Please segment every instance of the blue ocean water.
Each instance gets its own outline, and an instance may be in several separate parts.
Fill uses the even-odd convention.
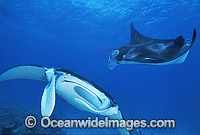
[[[131,0],[123,1],[117,0],[113,1],[109,0],[42,0],[0,0],[0,60],[1,64],[0,71],[3,71],[13,66],[23,64],[35,64],[49,67],[62,68],[70,70],[91,80],[100,86],[109,93],[116,100],[127,119],[176,119],[176,129],[141,129],[141,132],[146,135],[200,135],[200,78],[199,46],[200,42],[198,37],[200,29],[200,1],[196,0],[178,0],[174,1],[166,0]],[[130,39],[130,23],[133,22],[138,31],[147,36],[154,38],[168,39],[175,38],[182,34],[186,38],[190,39],[194,28],[197,28],[197,38],[186,61],[182,64],[163,66],[121,65],[111,72],[107,67],[109,54],[113,50],[129,43]],[[4,103],[0,105],[10,104],[17,104],[31,110],[40,110],[40,103],[42,94],[46,83],[37,81],[27,80],[14,80],[10,81],[0,82],[0,100]],[[57,96],[56,106],[54,113],[60,114],[69,118],[85,118],[92,114],[81,111],[73,107]],[[85,130],[83,134],[89,134]]]

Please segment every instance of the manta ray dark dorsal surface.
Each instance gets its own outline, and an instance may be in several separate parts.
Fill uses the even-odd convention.
[[[174,39],[166,39],[168,40],[164,39],[155,39],[145,36],[137,31],[132,22],[131,24],[131,39],[129,45],[134,45],[148,43],[157,43],[162,42],[164,43],[174,41]]]

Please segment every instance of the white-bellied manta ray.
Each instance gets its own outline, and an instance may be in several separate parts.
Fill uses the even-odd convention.
[[[190,50],[190,49],[194,43],[196,36],[196,29],[194,29],[193,34],[193,36],[191,40],[185,39],[181,36],[180,36],[175,39],[155,39],[148,37],[145,36],[138,32],[133,25],[133,23],[131,23],[131,40],[128,46],[123,46],[118,49],[115,50],[110,54],[108,67],[110,70],[114,69],[117,65],[122,64],[141,64],[160,65],[164,65],[182,63],[184,62]]]
[[[105,91],[97,85],[91,81],[77,74],[70,71],[64,69],[60,69],[48,68],[36,65],[20,65],[22,66],[17,66],[10,69],[0,74],[0,81],[10,80],[15,79],[31,79],[43,81],[47,81],[48,83],[44,90],[41,101],[41,112],[42,116],[50,116],[54,110],[55,102],[55,95],[56,93],[69,103],[74,106],[81,110],[109,117],[109,119],[115,119],[122,120],[124,119],[118,105],[116,103],[110,95]],[[120,135],[129,135],[131,134],[128,130],[127,132],[126,127],[118,130]],[[141,134],[139,130],[136,131]]]

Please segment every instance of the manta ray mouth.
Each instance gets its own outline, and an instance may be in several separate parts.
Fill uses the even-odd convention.
[[[92,108],[93,109],[99,111],[107,109],[110,105],[110,101],[103,98],[101,98],[95,93],[91,90],[81,84],[80,84],[76,82],[64,80],[63,82],[72,83],[77,85],[74,87],[74,91],[80,96],[86,100],[84,101],[82,101],[80,98],[79,100],[83,102]]]

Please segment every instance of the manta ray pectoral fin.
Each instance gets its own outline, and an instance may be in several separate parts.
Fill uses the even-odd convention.
[[[187,57],[189,53],[189,49],[187,52],[180,56],[175,59],[172,60],[167,62],[161,63],[155,63],[151,65],[165,65],[176,64],[183,63]]]
[[[186,53],[178,58],[177,59],[177,63],[183,63],[187,57],[189,53],[189,49]]]
[[[133,45],[138,44],[145,43],[149,42],[153,40],[155,40],[157,39],[153,39],[145,36],[138,32],[133,25],[133,23],[131,23],[131,39],[129,45]]]
[[[185,41],[185,46],[189,46],[185,52],[187,52],[187,50],[189,50],[193,45],[195,41],[196,37],[196,29],[193,30],[193,35],[192,39],[186,40]]]
[[[192,46],[196,38],[196,30],[195,28],[193,32],[192,43],[191,42]]]
[[[189,47],[188,47],[183,51],[181,53],[181,50],[179,55],[178,55],[173,59],[167,62],[163,63],[156,64],[159,65],[165,65],[172,64],[183,63],[187,57],[191,48],[193,45],[195,41],[196,37],[196,29],[194,29],[193,34],[192,40],[188,40],[190,41],[189,43]],[[179,44],[181,45],[183,41],[185,42],[185,41],[187,42],[187,40],[183,39],[182,35],[181,37],[180,35],[179,37],[175,39],[175,44]],[[183,45],[186,44],[188,43],[184,43],[183,44]],[[188,46],[187,44],[186,46]]]
[[[170,60],[170,64],[174,64],[183,63],[187,57],[189,53],[189,49],[187,52],[175,59],[171,61]]]
[[[46,68],[41,66],[31,65],[20,65],[22,66],[17,66],[10,69],[6,71],[1,74],[0,75],[0,81],[8,80],[17,79],[32,79],[36,80],[47,81],[46,77],[45,76]]]
[[[196,29],[194,29],[193,34],[192,41],[189,47],[183,52],[175,59],[171,62],[174,64],[179,63],[183,63],[187,57],[191,48],[193,45],[195,41],[196,37]]]
[[[42,116],[50,116],[52,114],[55,104],[55,95],[56,75],[54,75],[48,85],[45,87],[44,92],[42,96],[41,103],[41,112]]]

